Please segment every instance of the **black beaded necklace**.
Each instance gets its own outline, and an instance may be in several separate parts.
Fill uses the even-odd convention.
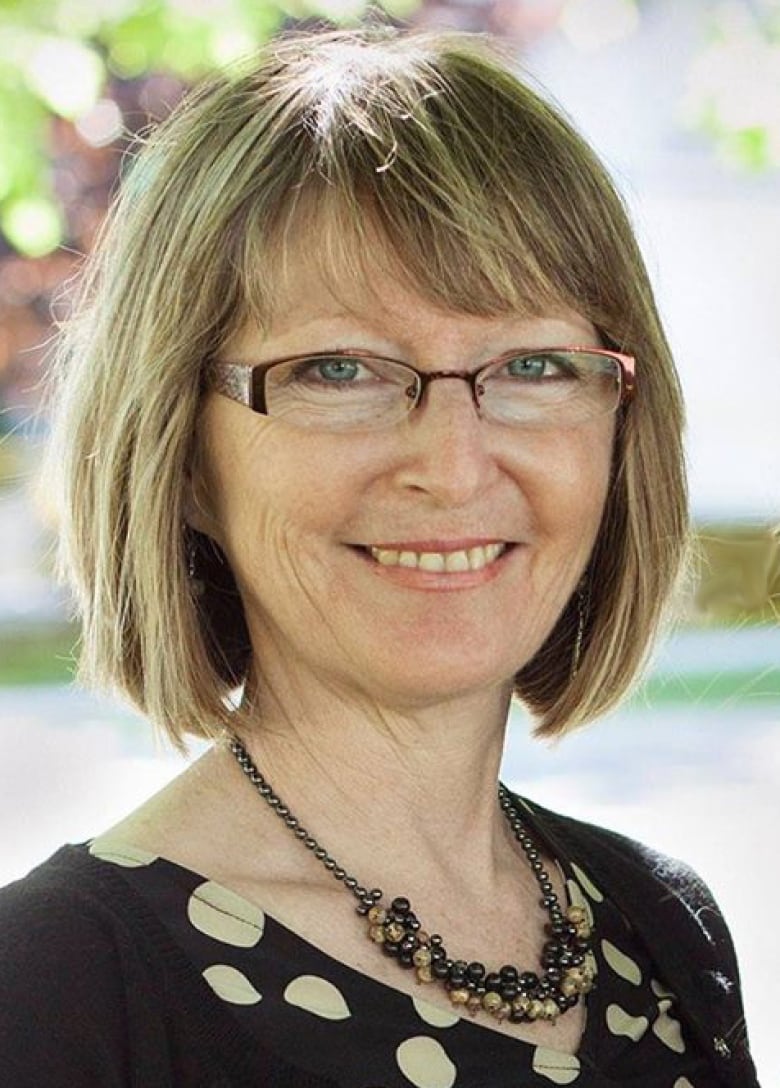
[[[326,851],[284,804],[254,764],[240,740],[231,737],[229,746],[242,770],[275,813],[322,865],[358,899],[357,913],[366,919],[369,939],[404,969],[414,970],[419,984],[443,984],[453,1005],[462,1006],[473,1015],[483,1011],[498,1019],[517,1023],[541,1020],[555,1024],[559,1015],[578,1004],[579,998],[593,989],[595,973],[588,958],[592,948],[592,932],[585,909],[578,906],[561,907],[534,841],[528,834],[510,795],[501,783],[498,787],[499,804],[533,871],[542,894],[541,904],[550,916],[545,928],[546,939],[540,957],[540,972],[521,971],[510,963],[490,973],[482,963],[449,958],[441,936],[424,931],[406,896],[396,897],[385,907],[381,889],[367,890]]]

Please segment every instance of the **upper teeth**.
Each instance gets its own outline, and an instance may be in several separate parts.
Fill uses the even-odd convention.
[[[370,547],[370,552],[373,558],[381,564],[387,566],[398,566],[434,572],[456,572],[480,570],[500,556],[506,548],[506,543],[500,542],[467,549],[447,552],[420,552],[385,549]]]

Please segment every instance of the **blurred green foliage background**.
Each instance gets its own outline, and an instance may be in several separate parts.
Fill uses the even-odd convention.
[[[42,367],[54,317],[67,316],[63,288],[90,249],[134,141],[168,112],[190,84],[212,69],[231,64],[277,32],[300,26],[353,24],[365,20],[441,25],[501,35],[517,48],[518,57],[546,35],[563,34],[588,49],[600,34],[604,42],[632,31],[662,0],[385,0],[381,4],[355,0],[0,0],[0,499],[35,468],[15,431],[30,431],[37,409]],[[692,5],[701,21],[701,43],[690,62],[679,124],[730,170],[770,176],[780,171],[780,0],[695,1]],[[698,560],[679,607],[686,623],[775,623],[780,615],[780,535],[772,524],[699,524]],[[71,626],[16,630],[2,624],[0,681],[61,677],[70,671]]]

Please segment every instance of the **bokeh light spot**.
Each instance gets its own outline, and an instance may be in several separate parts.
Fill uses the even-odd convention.
[[[123,131],[123,120],[121,111],[117,103],[113,99],[102,98],[90,110],[76,121],[75,127],[84,140],[92,146],[99,147],[108,145],[120,136]]]
[[[62,242],[63,230],[62,219],[58,209],[52,201],[42,196],[21,198],[6,204],[2,211],[1,227],[4,235],[19,252],[29,257],[41,257],[51,252]]]
[[[45,38],[33,49],[25,66],[27,79],[33,88],[54,112],[71,119],[75,118],[89,110],[97,100],[103,83],[105,73],[101,60],[92,49],[78,42],[62,38]]]

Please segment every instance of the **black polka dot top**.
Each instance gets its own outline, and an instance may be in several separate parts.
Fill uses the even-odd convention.
[[[267,1049],[311,1073],[327,1077],[344,1088],[545,1088],[555,1084],[584,1088],[708,1088],[708,1061],[690,1042],[676,1002],[624,918],[575,861],[557,858],[565,879],[569,904],[582,905],[594,923],[596,988],[586,996],[587,1026],[576,1056],[496,1032],[471,1019],[428,1003],[423,984],[412,998],[333,959],[238,894],[179,865],[104,836],[81,847],[106,864],[120,867],[123,878],[142,896],[203,980],[204,994],[228,1007],[235,1018]]]

